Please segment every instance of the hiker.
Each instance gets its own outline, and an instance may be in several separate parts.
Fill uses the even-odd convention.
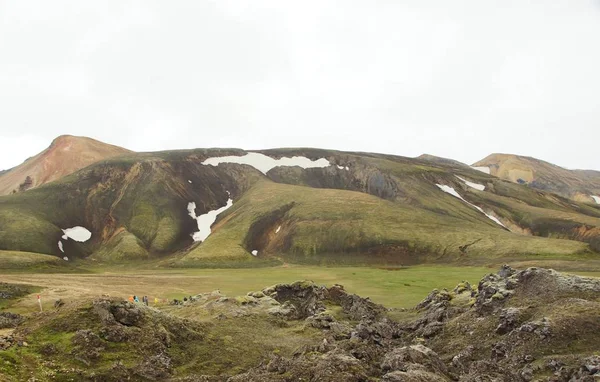
[[[144,296],[144,302],[147,307],[149,304],[149,300],[148,296]]]
[[[134,301],[135,303],[139,303],[139,301],[138,296],[134,295]]]
[[[133,304],[134,300],[133,296],[130,295],[128,299],[130,303],[131,301]]]
[[[154,300],[154,305],[158,305],[159,301],[159,300],[156,296]]]

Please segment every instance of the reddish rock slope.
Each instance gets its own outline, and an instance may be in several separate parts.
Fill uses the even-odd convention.
[[[48,148],[37,155],[30,158],[20,165],[0,175],[0,195],[5,195],[15,192],[19,192],[45,184],[61,178],[96,162],[132,152],[126,149],[100,142],[90,138],[64,135],[56,138]]]

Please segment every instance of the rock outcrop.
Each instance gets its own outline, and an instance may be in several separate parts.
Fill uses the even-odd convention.
[[[461,282],[454,290],[434,290],[410,313],[417,316],[399,323],[391,319],[388,309],[367,299],[346,292],[342,286],[325,287],[306,281],[276,285],[242,296],[230,298],[217,291],[187,297],[160,310],[116,299],[102,298],[67,313],[73,307],[66,303],[45,319],[41,314],[28,319],[4,313],[2,317],[18,327],[8,336],[0,337],[0,348],[25,347],[42,355],[46,366],[67,358],[78,365],[53,369],[78,380],[153,380],[230,382],[243,381],[348,381],[352,382],[371,381],[510,381],[597,381],[600,377],[600,358],[597,353],[600,340],[600,280],[563,274],[548,269],[530,268],[519,272],[505,265],[498,273],[486,275],[474,289],[468,282]],[[273,334],[283,327],[285,335],[278,340],[285,343],[292,333],[303,342],[292,352],[283,355],[277,348],[264,352],[260,336]],[[254,342],[253,351],[262,354],[252,365],[245,364],[243,356],[224,361],[217,357],[239,348],[239,341]],[[45,337],[37,331],[50,329],[52,334],[69,333],[61,342],[27,343]],[[115,349],[125,350],[127,362],[114,361]],[[248,329],[258,331],[254,334],[240,332]]]

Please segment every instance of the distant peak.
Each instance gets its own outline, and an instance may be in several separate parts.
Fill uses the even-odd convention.
[[[71,135],[60,135],[53,140],[51,144],[51,147],[66,142],[72,142],[78,140],[83,140],[87,138],[83,137],[79,137]]]
[[[66,134],[62,135],[61,135],[55,138],[53,141],[72,140],[90,140],[91,138],[83,136],[77,136]]]

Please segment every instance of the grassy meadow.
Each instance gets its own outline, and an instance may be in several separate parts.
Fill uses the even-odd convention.
[[[229,296],[245,295],[248,291],[256,291],[277,283],[288,283],[299,280],[311,280],[317,283],[326,285],[341,284],[350,292],[369,297],[376,302],[392,308],[405,308],[412,307],[425,297],[433,288],[452,288],[464,279],[476,284],[482,276],[496,270],[482,267],[422,266],[383,269],[362,267],[325,267],[291,265],[270,268],[250,269],[202,269],[117,271],[101,270],[90,273],[74,274],[22,273],[0,274],[0,281],[12,283],[22,283],[43,286],[42,299],[49,304],[59,298],[67,300],[99,296],[105,294],[126,298],[130,295],[148,295],[153,302],[155,296],[161,299],[172,299],[217,290]],[[36,309],[36,302],[34,298],[28,298],[15,303],[12,310],[20,312]]]
[[[107,294],[113,296],[126,298],[131,295],[148,295],[152,302],[156,296],[160,300],[178,298],[218,290],[229,296],[245,295],[248,291],[256,291],[277,283],[288,283],[299,280],[311,280],[317,283],[326,285],[341,284],[349,291],[371,299],[390,308],[410,308],[422,300],[432,289],[452,288],[464,280],[476,285],[482,276],[488,273],[495,272],[498,268],[478,267],[465,267],[438,265],[425,265],[395,268],[351,267],[331,267],[296,265],[287,265],[278,267],[245,269],[178,269],[174,270],[156,269],[121,269],[117,270],[105,269],[90,270],[86,273],[59,274],[55,273],[16,273],[0,274],[0,279],[4,282],[42,286],[42,300],[49,305],[60,298],[66,301],[84,298],[92,298]],[[37,309],[37,301],[31,296],[12,303],[11,311],[26,313]],[[600,276],[600,272],[584,272],[588,276]]]

